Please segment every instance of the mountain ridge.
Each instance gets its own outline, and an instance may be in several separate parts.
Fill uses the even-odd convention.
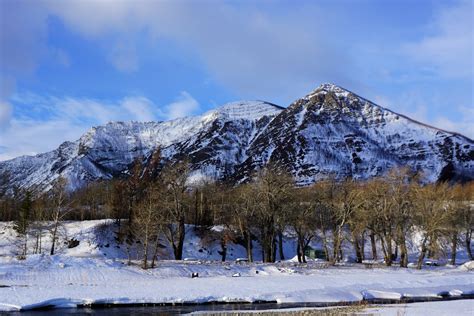
[[[171,121],[149,122],[112,122],[92,128],[74,142],[64,142],[55,150],[33,156],[23,156],[0,162],[0,174],[9,175],[0,181],[0,189],[10,189],[14,186],[46,191],[59,176],[66,177],[72,190],[97,180],[124,176],[136,157],[149,157],[156,148],[161,147],[164,160],[189,159],[194,178],[209,176],[215,179],[228,179],[236,183],[247,181],[253,172],[271,161],[285,166],[295,177],[299,185],[309,184],[334,174],[340,177],[364,179],[380,175],[393,167],[408,166],[417,171],[424,171],[428,182],[443,180],[464,181],[474,179],[474,141],[464,135],[439,129],[417,121],[374,103],[348,90],[332,84],[322,84],[307,95],[295,101],[286,108],[264,101],[239,101],[229,103],[198,116],[179,118]]]
[[[338,88],[355,96],[360,99],[370,103],[386,111],[392,112],[393,114],[398,115],[417,124],[422,125],[426,127],[438,130],[444,132],[456,135],[464,138],[470,141],[474,141],[473,139],[469,137],[458,132],[448,130],[437,127],[420,121],[412,118],[406,115],[392,110],[385,106],[376,103],[355,93],[352,91],[332,83],[324,83],[314,90],[313,91],[313,92],[319,89],[322,87],[326,86]]]

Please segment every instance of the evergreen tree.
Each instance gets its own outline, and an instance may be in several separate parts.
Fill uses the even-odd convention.
[[[30,216],[32,212],[32,207],[31,192],[27,191],[22,201],[21,205],[19,209],[18,218],[14,224],[14,229],[23,240],[21,257],[26,256],[27,250],[27,239],[28,227],[30,223]]]

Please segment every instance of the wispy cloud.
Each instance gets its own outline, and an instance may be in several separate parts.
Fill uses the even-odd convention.
[[[413,119],[447,131],[460,133],[474,140],[474,107],[452,104],[450,110],[454,116],[458,118],[457,120],[451,119],[442,112],[435,110],[449,101],[437,95],[433,95],[428,98],[418,91],[412,90],[401,93],[395,98],[391,98],[379,95],[374,97],[374,102],[379,105],[392,109],[399,109],[400,113],[404,114]]]
[[[159,117],[163,116],[162,110],[156,108],[152,102],[148,99],[144,97],[129,97],[122,100],[121,106],[129,113],[130,113],[133,118],[139,121],[152,121]]]
[[[330,32],[323,32],[322,28],[331,24],[330,13],[313,4],[306,4],[281,12],[270,10],[271,6],[261,4],[264,8],[244,2],[238,4],[210,1],[191,2],[142,0],[138,1],[90,1],[74,0],[68,1],[42,0],[36,2],[32,9],[27,7],[30,3],[20,0],[25,8],[12,4],[13,10],[22,12],[20,17],[8,18],[11,25],[10,35],[4,41],[12,58],[16,51],[29,52],[25,58],[18,58],[20,64],[34,70],[40,58],[37,52],[47,49],[47,18],[53,16],[60,19],[70,30],[90,40],[97,41],[105,52],[104,58],[121,72],[135,72],[140,66],[140,59],[137,53],[137,34],[147,34],[147,40],[152,42],[161,39],[170,40],[197,55],[206,66],[214,80],[230,88],[243,97],[270,99],[283,98],[290,99],[311,89],[320,82],[333,81],[343,84],[349,81],[349,76],[337,67],[342,63],[348,68],[352,60]],[[19,20],[27,21],[28,29],[21,27]],[[29,18],[35,11],[39,12],[34,19]]]
[[[18,94],[11,98],[15,105],[15,117],[11,116],[11,109],[7,103],[0,103],[0,122],[3,129],[0,129],[0,160],[5,160],[21,155],[31,155],[54,149],[64,141],[68,140],[72,141],[77,139],[92,126],[101,125],[111,121],[149,121],[174,118],[194,114],[199,107],[199,103],[188,93],[184,91],[177,97],[175,102],[160,107],[147,98],[140,96],[133,96],[114,101],[82,98],[63,97],[65,98],[39,96],[31,93]]]
[[[9,125],[11,119],[12,113],[12,109],[11,105],[7,102],[4,102],[0,101],[0,131],[6,129]]]
[[[436,118],[433,122],[434,125],[449,131],[457,131],[466,136],[474,140],[474,108],[470,107],[471,108],[465,107],[459,107],[458,110],[461,115],[461,119],[457,121],[452,120],[446,117],[442,117],[440,116]]]
[[[182,91],[179,97],[173,102],[166,106],[166,118],[173,119],[188,116],[194,115],[198,109],[199,111],[199,104],[190,94],[185,91]]]
[[[135,46],[128,43],[122,42],[115,43],[108,53],[107,57],[109,62],[118,70],[124,72],[133,72],[138,70],[139,64],[138,58]]]
[[[412,42],[402,45],[402,49],[404,54],[424,67],[436,75],[455,78],[470,78],[472,81],[473,71],[473,47],[474,43],[473,34],[473,2],[469,0],[462,0],[457,5],[446,7],[440,7],[434,16],[430,24],[426,26],[425,35],[418,42]]]

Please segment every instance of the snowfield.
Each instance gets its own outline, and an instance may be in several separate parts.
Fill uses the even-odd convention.
[[[446,293],[453,296],[459,296],[463,294],[474,294],[474,280],[472,272],[456,268],[438,268],[427,271],[417,271],[410,269],[387,268],[367,269],[359,267],[340,267],[322,268],[315,266],[301,267],[285,264],[229,264],[160,262],[157,268],[144,271],[138,267],[125,265],[121,262],[104,259],[38,255],[21,262],[13,259],[2,260],[0,267],[0,310],[15,310],[36,308],[42,306],[71,307],[96,303],[123,304],[141,303],[230,302],[276,301],[280,303],[299,302],[325,302],[358,301],[364,299],[399,299],[403,297],[437,297]],[[190,279],[191,272],[198,272],[201,277]],[[233,277],[236,273],[240,273],[241,277]]]
[[[376,299],[391,299],[396,300],[413,297],[438,297],[445,296],[460,297],[474,295],[473,261],[460,266],[427,267],[423,270],[377,267],[368,268],[364,266],[347,263],[339,266],[331,266],[324,262],[315,261],[301,266],[291,260],[272,264],[254,263],[234,263],[235,258],[244,256],[240,246],[234,245],[230,262],[220,263],[215,255],[208,255],[209,260],[195,260],[185,261],[159,260],[156,269],[141,270],[136,260],[129,266],[117,245],[105,244],[109,239],[103,236],[99,238],[98,230],[103,232],[103,221],[69,222],[62,227],[63,238],[80,240],[80,245],[70,249],[62,242],[57,255],[51,256],[43,254],[30,255],[24,260],[18,260],[13,254],[15,250],[12,242],[13,234],[8,223],[0,223],[0,311],[26,310],[46,306],[60,308],[97,304],[181,303],[275,301],[279,303],[304,302],[347,302]],[[190,234],[186,244],[186,255],[196,257],[200,254],[197,237]],[[473,301],[457,305],[454,300],[451,305],[466,309],[466,305]],[[48,246],[48,237],[44,236],[44,247]],[[199,273],[199,278],[191,278],[191,273]]]

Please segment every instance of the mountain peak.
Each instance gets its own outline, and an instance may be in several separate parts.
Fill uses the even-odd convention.
[[[329,91],[340,90],[344,90],[343,88],[339,86],[332,83],[323,83],[315,90],[324,90]]]
[[[336,94],[337,96],[341,96],[346,97],[351,93],[350,91],[332,83],[323,83],[305,97],[306,98],[310,98],[316,95],[321,94],[326,94],[330,92]]]
[[[324,83],[320,85],[315,91],[321,91],[339,93],[346,93],[346,94],[350,93],[350,91],[338,85],[331,83]]]
[[[264,116],[273,116],[279,114],[284,108],[274,104],[268,102],[256,100],[254,101],[238,101],[227,103],[204,114],[203,117],[218,116],[225,117],[231,119],[240,119],[257,120]]]
[[[465,181],[474,179],[474,142],[468,138],[433,128],[376,105],[352,92],[331,83],[324,83],[309,94],[285,108],[263,101],[239,101],[225,104],[199,116],[185,117],[163,122],[113,122],[93,128],[74,143],[65,143],[56,150],[32,157],[22,157],[0,163],[0,178],[2,174],[8,175],[7,180],[0,179],[0,190],[12,191],[14,187],[31,188],[40,191],[49,190],[53,181],[60,176],[67,178],[72,188],[78,188],[93,181],[118,177],[127,172],[136,157],[148,157],[157,147],[162,148],[163,161],[175,161],[187,157],[194,172],[212,177],[213,179],[239,183],[250,179],[251,174],[270,161],[289,168],[298,184],[309,184],[332,175],[342,178],[364,179],[382,175],[393,167],[406,166],[423,173],[428,181],[446,180]]]

